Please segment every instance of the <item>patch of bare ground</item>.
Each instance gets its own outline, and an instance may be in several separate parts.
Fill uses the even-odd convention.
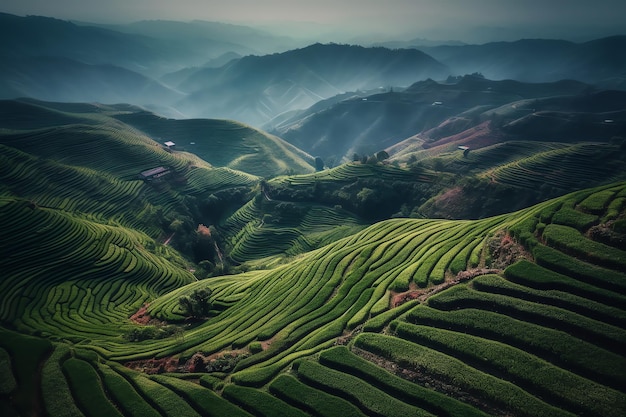
[[[351,340],[358,335],[362,331],[363,325],[359,325],[352,330],[344,330],[342,336],[338,337],[335,342],[335,345],[348,345]]]
[[[441,393],[477,408],[490,415],[501,417],[513,417],[516,415],[502,408],[497,405],[467,391],[462,390],[460,387],[453,385],[443,378],[420,368],[411,369],[406,367],[401,366],[395,362],[386,359],[382,357],[356,347],[352,347],[352,352],[397,376],[414,383]]]
[[[231,370],[238,361],[249,355],[248,349],[241,349],[237,350],[232,350],[216,352],[208,355],[198,352],[185,361],[177,357],[170,357],[146,359],[126,362],[125,366],[131,369],[148,374],[173,373],[195,373],[219,371],[224,372]]]
[[[277,336],[275,335],[269,339],[262,341],[260,341],[261,346],[264,351],[268,349],[271,345],[277,338]]]
[[[522,259],[533,260],[532,254],[512,237],[506,230],[499,230],[487,243],[487,247],[490,255],[491,261],[490,263],[492,268],[503,269]]]
[[[131,321],[137,324],[143,325],[154,324],[154,320],[156,320],[149,315],[147,310],[150,304],[145,302],[142,307],[130,317]]]
[[[138,360],[132,361],[125,363],[125,367],[147,374],[156,374],[163,373],[180,372],[181,366],[179,358],[171,357],[164,357],[166,358]]]
[[[408,291],[399,293],[391,292],[392,295],[390,305],[391,309],[397,307],[409,301],[416,299],[422,302],[426,301],[429,297],[455,285],[462,283],[481,275],[492,274],[498,274],[502,272],[502,269],[488,268],[477,268],[459,272],[455,277],[440,284],[421,289],[414,289],[417,287],[413,282],[410,286]]]

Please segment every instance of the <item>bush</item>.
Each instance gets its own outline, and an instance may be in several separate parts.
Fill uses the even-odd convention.
[[[324,365],[358,377],[403,401],[420,407],[436,415],[457,416],[461,417],[472,416],[485,416],[485,414],[468,405],[442,394],[408,381],[398,376],[394,375],[349,351],[346,347],[340,346],[325,351],[320,354],[320,363]]]
[[[571,227],[553,224],[546,225],[543,236],[548,244],[558,249],[572,253],[573,255],[582,257],[594,263],[620,270],[626,270],[626,252],[604,244],[593,241],[581,235],[579,231]]]
[[[394,337],[370,333],[361,333],[355,340],[355,346],[368,351],[382,356],[406,368],[428,374],[435,378],[446,381],[485,400],[499,404],[512,412],[511,414],[537,417],[542,416],[549,417],[564,416],[571,416],[571,414],[549,405],[507,381],[502,380],[471,367],[460,360],[431,349]]]
[[[263,350],[261,342],[255,341],[257,342],[251,342],[248,347],[249,351],[253,354],[261,352]]]
[[[208,316],[209,312],[212,308],[212,304],[210,298],[213,291],[209,288],[205,288],[201,289],[195,289],[190,296],[183,296],[179,298],[179,305],[183,315],[190,317],[204,317]]]
[[[325,367],[314,361],[307,360],[301,362],[298,368],[298,377],[309,385],[336,396],[344,398],[357,406],[369,415],[385,416],[387,415],[423,416],[430,415],[419,408],[409,405],[378,389],[366,382],[354,376]]]

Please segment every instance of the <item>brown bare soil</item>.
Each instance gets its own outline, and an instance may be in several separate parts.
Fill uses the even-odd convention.
[[[139,310],[130,317],[130,320],[137,324],[143,325],[147,325],[152,319],[152,317],[148,314],[147,310],[149,306],[149,303],[145,303]]]

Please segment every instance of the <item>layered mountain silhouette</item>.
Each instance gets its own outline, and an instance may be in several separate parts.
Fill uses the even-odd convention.
[[[196,116],[210,114],[214,117],[229,117],[256,125],[267,123],[277,116],[289,111],[307,108],[317,102],[343,92],[387,86],[408,86],[416,80],[432,77],[440,77],[448,71],[446,67],[422,52],[415,50],[391,50],[383,48],[366,48],[358,46],[327,44],[315,44],[305,48],[266,56],[248,56],[216,69],[208,68],[199,70],[175,87],[190,94],[176,106],[184,113]]]
[[[370,95],[354,95],[339,101],[320,102],[309,110],[298,114],[273,127],[273,132],[309,153],[337,162],[343,158],[350,160],[354,154],[371,154],[394,145],[402,140],[419,133],[429,131],[432,138],[439,138],[458,133],[475,125],[489,117],[489,111],[505,105],[518,107],[523,115],[527,115],[531,107],[539,105],[533,101],[529,103],[519,101],[540,98],[577,95],[593,89],[590,85],[575,81],[563,81],[551,83],[525,83],[511,80],[495,81],[476,75],[469,75],[444,83],[431,80],[418,82],[401,91],[391,91]],[[601,103],[605,108],[620,109],[619,100],[608,99],[621,93],[606,94],[607,101]],[[577,99],[580,110],[589,99],[582,96]],[[571,101],[562,98],[552,100],[558,108],[557,101],[564,104]],[[563,111],[580,111],[571,106],[563,107]],[[590,102],[586,108],[594,106]],[[546,98],[542,103],[549,103]]]
[[[615,84],[626,75],[626,57],[618,52],[626,48],[626,36],[614,36],[586,42],[576,43],[562,40],[526,39],[513,42],[493,42],[480,45],[447,45],[418,48],[461,74],[479,72],[490,79],[515,79],[521,81],[536,82],[555,81],[563,79],[573,79],[590,83],[606,82],[612,79]]]
[[[126,102],[147,107],[172,118],[198,117],[233,119],[256,126],[273,128],[322,100],[341,101],[351,92],[362,98],[366,90],[378,89],[378,93],[406,87],[429,78],[440,81],[467,73],[480,73],[490,79],[511,79],[538,83],[569,79],[597,85],[605,89],[624,89],[626,60],[619,52],[625,48],[626,36],[616,36],[583,43],[539,39],[471,45],[458,44],[398,49],[332,44],[315,44],[300,48],[298,41],[248,27],[209,22],[142,21],[127,25],[97,25],[71,22],[39,16],[20,17],[4,13],[0,17],[0,33],[3,39],[0,49],[0,99],[24,97],[56,101],[91,101],[105,103]],[[386,109],[393,114],[400,113],[403,105]]]

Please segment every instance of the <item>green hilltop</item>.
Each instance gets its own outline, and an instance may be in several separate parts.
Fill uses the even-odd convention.
[[[2,415],[99,416],[365,415],[530,416],[622,416],[626,411],[626,242],[626,181],[612,170],[620,164],[621,143],[570,144],[511,142],[470,152],[433,153],[416,162],[389,162],[384,154],[316,172],[299,151],[274,138],[240,124],[224,121],[175,122],[126,106],[67,105],[18,101],[2,103],[4,124],[0,134],[0,271],[0,409]],[[486,193],[496,184],[508,193],[537,191],[533,175],[514,174],[533,170],[553,179],[560,195],[517,210],[470,220],[423,217],[436,202],[454,204],[454,187]],[[247,157],[267,160],[266,172],[249,172],[233,162]],[[611,151],[619,156],[596,172],[582,162]],[[200,150],[196,153],[180,140],[193,137]],[[589,186],[575,192],[570,175]],[[40,124],[29,128],[28,120],[37,117]]]

